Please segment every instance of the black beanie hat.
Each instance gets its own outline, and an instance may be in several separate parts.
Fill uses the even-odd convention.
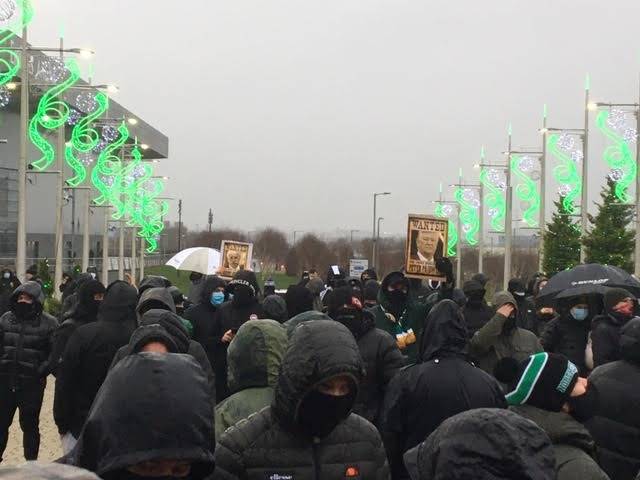
[[[526,294],[526,289],[523,281],[515,278],[508,281],[508,291],[515,296],[520,297],[524,297]]]
[[[604,297],[604,306],[606,311],[611,312],[614,306],[626,298],[630,298],[635,299],[635,297],[628,291],[622,288],[610,288],[605,292]]]
[[[560,411],[570,396],[579,376],[577,367],[564,356],[552,353],[542,352],[531,356],[518,367],[517,374],[511,383],[517,382],[506,395],[506,399],[509,405],[519,405],[526,404],[550,411]]]

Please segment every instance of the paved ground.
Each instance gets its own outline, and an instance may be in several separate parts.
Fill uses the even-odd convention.
[[[53,401],[55,380],[54,377],[50,376],[47,384],[40,419],[40,426],[41,440],[39,460],[46,461],[54,460],[62,455],[61,447],[57,429],[53,420]],[[3,465],[21,464],[24,460],[22,446],[22,433],[19,426],[17,411],[10,431],[8,445],[4,455]]]

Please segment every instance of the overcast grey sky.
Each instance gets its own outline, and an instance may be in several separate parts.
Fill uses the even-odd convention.
[[[638,0],[456,0],[182,0],[34,0],[37,15],[30,33],[33,44],[54,42],[60,25],[64,24],[68,44],[96,48],[95,81],[116,83],[122,88],[116,99],[169,136],[171,154],[158,171],[171,177],[168,194],[184,199],[184,221],[204,228],[209,207],[213,207],[216,224],[253,230],[269,224],[287,230],[333,231],[337,228],[371,230],[372,192],[390,190],[393,195],[380,201],[379,214],[385,218],[384,231],[403,233],[407,213],[429,212],[440,182],[453,182],[462,166],[469,181],[478,179],[471,167],[484,144],[489,158],[497,160],[505,148],[507,123],[512,122],[515,146],[538,147],[542,105],[548,103],[550,124],[566,127],[581,127],[584,75],[590,72],[594,99],[622,102],[637,101],[640,54],[637,36],[640,7]],[[595,199],[606,170],[601,156],[602,142],[594,138],[591,151],[591,199]]]

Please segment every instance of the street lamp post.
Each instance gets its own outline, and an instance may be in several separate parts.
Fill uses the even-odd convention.
[[[540,238],[538,252],[538,271],[542,272],[544,259],[543,252],[543,243],[546,218],[546,133],[542,138],[542,155],[540,159],[540,164],[541,168],[540,175],[541,179],[540,214],[539,220],[540,234]],[[544,132],[547,127],[547,108],[544,104],[543,111],[543,124],[542,128]]]
[[[585,86],[584,124],[583,149],[582,181],[581,202],[581,216],[582,234],[585,235],[587,230],[588,220],[588,142],[589,120],[590,90],[589,78],[587,75]],[[584,264],[586,259],[586,252],[585,243],[581,241],[580,258],[580,263]]]
[[[377,222],[376,245],[380,244],[379,243],[380,237],[380,225],[381,223],[384,219],[384,217],[378,217]],[[375,265],[377,266],[379,258],[378,257],[379,253],[379,249],[377,247],[376,249],[376,256],[374,260]]]
[[[378,192],[373,194],[373,219],[372,242],[372,267],[376,267],[375,263],[376,261],[376,251],[377,247],[376,232],[377,208],[377,196],[383,196],[390,195],[392,192]]]
[[[511,173],[510,158],[512,147],[512,131],[511,126],[509,126],[508,133],[508,155],[506,169],[506,202],[505,225],[505,236],[504,259],[503,282],[503,290],[507,290],[509,281],[511,274],[512,235],[512,207],[513,199],[511,181]]]

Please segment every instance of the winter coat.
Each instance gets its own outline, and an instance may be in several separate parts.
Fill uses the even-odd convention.
[[[609,480],[608,476],[602,471],[594,459],[596,446],[595,442],[585,427],[568,414],[563,412],[552,412],[529,405],[523,405],[511,408],[513,411],[532,421],[547,433],[553,444],[556,458],[556,464],[557,480]]]
[[[381,419],[381,431],[389,457],[393,478],[406,478],[402,457],[405,452],[419,444],[446,419],[461,412],[476,408],[506,408],[507,404],[502,391],[497,381],[475,366],[466,357],[467,334],[466,326],[457,304],[450,300],[443,300],[434,307],[425,322],[424,339],[419,357],[420,363],[406,367],[398,373],[390,383],[385,396]]]
[[[215,410],[216,424],[216,439],[220,438],[227,428],[270,405],[273,400],[275,386],[277,381],[279,370],[288,342],[285,329],[276,320],[250,320],[239,329],[238,333],[229,346],[228,353],[228,383],[232,395],[217,405]]]
[[[151,309],[164,309],[175,313],[176,309],[173,297],[167,288],[163,287],[151,287],[144,290],[140,296],[136,308],[136,313],[138,324],[143,313]]]
[[[492,309],[488,306],[484,300],[484,296],[480,298],[469,298],[463,308],[463,316],[467,325],[468,337],[470,338],[491,319],[494,313]],[[475,281],[465,282],[465,287],[469,284],[475,284]],[[468,293],[465,289],[465,294],[469,294]],[[484,292],[484,288],[480,290]]]
[[[52,348],[53,335],[57,325],[55,318],[42,311],[44,303],[44,296],[41,286],[36,282],[26,282],[15,289],[10,299],[10,308],[14,308],[20,293],[27,293],[32,297],[39,312],[33,320],[24,320],[16,317],[11,309],[0,317],[0,383],[10,388],[18,388],[25,382],[41,381],[50,373],[50,366],[49,359]]]
[[[79,299],[77,295],[78,289],[85,283],[95,278],[89,273],[80,273],[76,279],[72,280],[63,293],[61,312],[59,318],[59,323],[62,324],[65,320],[74,316],[76,308],[77,308]]]
[[[213,444],[212,405],[205,374],[190,355],[141,353],[126,357],[110,372],[92,407],[75,449],[60,461],[93,471],[103,478],[119,478],[118,473],[130,466],[156,459],[171,459],[191,462],[191,473],[188,478],[193,480],[206,479],[213,469]]]
[[[497,362],[506,357],[511,357],[519,362],[523,361],[531,355],[543,351],[542,347],[537,337],[529,331],[516,326],[514,321],[509,319],[500,313],[496,313],[489,322],[472,337],[469,344],[469,353],[479,367],[492,376]],[[516,304],[515,300],[509,292],[500,292],[495,295],[493,303],[497,311],[504,304]]]
[[[199,343],[204,349],[211,365],[215,368],[215,346],[220,339],[215,339],[215,334],[219,329],[215,327],[216,318],[215,314],[218,308],[211,304],[211,296],[214,290],[220,287],[224,287],[226,284],[224,280],[216,276],[210,276],[198,283],[198,287],[199,297],[192,299],[197,303],[186,310],[183,317],[192,323],[193,329],[193,339]]]
[[[304,322],[315,320],[332,320],[329,316],[324,313],[317,311],[310,311],[301,313],[285,322],[284,322],[283,326],[287,333],[288,338],[292,338],[291,337],[297,326]]]
[[[410,289],[404,306],[399,310],[394,310],[388,297],[387,289],[389,285],[389,280],[392,275],[397,275],[398,272],[392,272],[383,279],[378,295],[378,305],[369,310],[374,314],[376,327],[388,333],[395,339],[397,334],[413,330],[416,341],[402,350],[403,355],[407,358],[407,363],[415,363],[418,351],[418,341],[422,332],[424,321],[432,305],[419,302],[412,297],[411,289]]]
[[[181,319],[177,314],[165,310],[153,309],[146,312],[141,319],[140,323],[140,327],[147,327],[153,325],[159,325],[167,332],[176,346],[176,353],[188,354],[194,358],[205,372],[212,396],[212,399],[215,398],[215,378],[212,367],[204,350],[198,342],[190,339],[188,332]],[[109,370],[113,369],[117,363],[127,356],[134,353],[134,347],[130,340],[129,344],[122,346],[116,353],[110,366]]]
[[[77,438],[95,397],[107,374],[110,365],[119,348],[127,344],[134,330],[137,295],[136,289],[123,281],[116,281],[109,286],[99,310],[98,321],[81,326],[73,334],[67,344],[57,376],[54,403],[54,418],[61,435],[70,431]]]
[[[517,317],[516,324],[518,327],[529,331],[536,335],[539,335],[539,328],[538,317],[536,311],[535,303],[529,297],[520,297],[514,296],[517,303]]]
[[[143,278],[140,282],[138,286],[138,295],[141,297],[145,290],[151,288],[167,288],[171,286],[171,283],[166,277],[157,275],[148,275]]]
[[[597,316],[593,319],[591,336],[593,353],[594,368],[620,359],[619,349],[620,335],[620,330],[624,324],[630,320],[622,320],[615,317],[609,313]]]
[[[590,374],[589,383],[591,388],[595,387],[599,395],[599,404],[598,413],[585,423],[598,446],[598,457],[602,467],[613,480],[633,480],[636,473],[640,470],[640,319],[634,319],[621,329],[620,347],[621,360],[608,363],[597,368]]]
[[[263,301],[262,306],[264,311],[265,317],[283,323],[289,319],[287,311],[287,305],[284,299],[280,295],[274,294],[266,297]]]
[[[356,343],[349,331],[337,322],[322,321],[302,323],[294,332],[282,363],[272,405],[227,430],[219,440],[215,454],[216,468],[214,479],[284,478],[330,480],[347,478],[347,470],[351,467],[358,470],[359,479],[388,479],[389,475],[384,447],[374,426],[361,417],[351,414],[323,438],[311,438],[302,432],[298,422],[298,407],[308,393],[318,382],[335,375],[346,374],[357,380],[361,379],[363,367]]]
[[[551,442],[546,433],[533,423],[508,410],[498,409],[476,409],[458,414],[446,420],[421,444],[405,454],[405,464],[412,480],[556,480],[555,457]]]
[[[569,312],[565,312],[560,316],[558,316],[548,322],[543,329],[541,334],[540,341],[544,350],[548,352],[561,354],[565,356],[578,367],[581,376],[587,376],[589,369],[586,364],[586,359],[585,355],[591,324],[590,320],[578,321],[572,318]]]

